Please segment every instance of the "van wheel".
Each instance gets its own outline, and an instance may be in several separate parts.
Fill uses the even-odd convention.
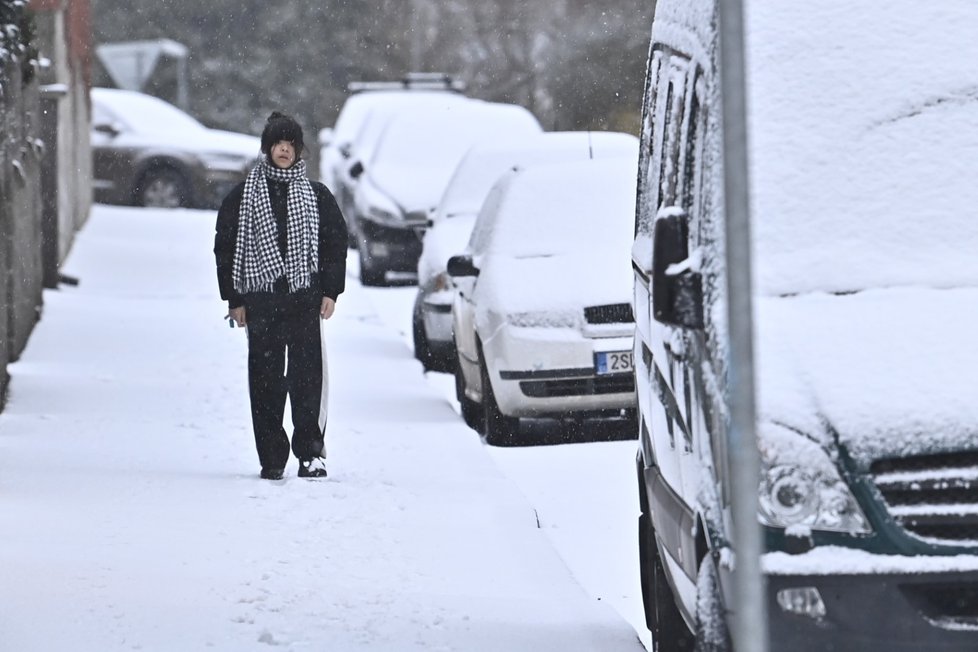
[[[639,516],[639,541],[640,573],[646,624],[652,635],[654,652],[690,652],[694,650],[695,640],[684,620],[676,604],[675,598],[668,583],[655,539],[655,531],[648,514],[644,512]]]
[[[732,649],[721,590],[719,584],[717,568],[712,556],[708,555],[702,560],[697,579],[697,601],[696,652],[728,652]]]
[[[465,395],[464,378],[461,368],[457,366],[454,372],[455,386],[456,396],[459,402],[461,415],[466,425],[478,432],[483,422],[480,405]]]
[[[137,184],[135,191],[136,202],[140,207],[171,208],[185,207],[189,205],[189,194],[188,185],[182,174],[171,168],[158,168],[144,173]]]
[[[482,388],[482,399],[483,433],[488,444],[496,446],[506,446],[516,444],[519,432],[519,418],[505,415],[501,412],[494,396],[488,371],[484,358],[480,354],[480,369]]]

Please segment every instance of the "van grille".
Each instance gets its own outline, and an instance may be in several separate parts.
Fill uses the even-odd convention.
[[[932,542],[964,544],[978,544],[978,453],[952,453],[876,461],[871,468],[871,474],[886,503],[890,514],[898,524],[911,534]]]
[[[631,304],[627,303],[620,303],[586,307],[584,310],[586,322],[590,324],[601,324],[630,323],[634,322]]]

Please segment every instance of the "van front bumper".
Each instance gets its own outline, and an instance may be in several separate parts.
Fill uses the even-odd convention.
[[[906,652],[923,650],[957,652],[978,650],[978,557],[909,557],[874,555],[852,551],[839,552],[834,563],[808,568],[803,558],[814,553],[823,560],[829,557],[817,549],[811,553],[794,556],[778,553],[764,557],[778,557],[777,573],[767,573],[769,618],[772,649],[810,651]],[[806,589],[816,589],[824,608],[824,615],[818,617],[809,610],[790,605],[789,595],[812,594]],[[792,560],[797,560],[801,572],[791,572]],[[951,570],[953,565],[963,561],[961,570]],[[856,562],[845,569],[845,558]],[[867,572],[853,573],[864,568]]]

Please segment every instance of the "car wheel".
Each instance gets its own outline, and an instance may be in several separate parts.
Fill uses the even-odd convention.
[[[378,271],[371,262],[368,256],[365,255],[365,246],[362,246],[362,242],[358,242],[358,248],[360,255],[360,268],[359,275],[360,281],[363,286],[370,286],[374,287],[386,285],[385,280],[385,272],[382,270]]]
[[[478,432],[482,424],[481,408],[479,404],[469,398],[465,394],[465,383],[463,374],[460,368],[456,367],[454,374],[456,396],[459,402],[461,415],[465,424]]]
[[[501,412],[495,398],[486,364],[484,359],[480,354],[480,370],[482,386],[482,400],[483,433],[488,444],[496,446],[505,446],[515,444],[519,433],[519,418],[505,415]]]
[[[732,646],[729,634],[716,565],[712,557],[708,554],[703,560],[700,567],[697,580],[697,595],[696,652],[729,652]]]
[[[685,623],[667,580],[655,539],[655,531],[649,515],[644,511],[639,518],[639,541],[640,575],[646,624],[652,635],[654,652],[690,652],[694,650],[695,638]]]
[[[415,358],[421,363],[424,370],[427,371],[432,370],[432,358],[426,337],[423,320],[421,302],[421,295],[419,291],[416,299],[412,317],[412,332]]]
[[[142,176],[137,186],[135,194],[137,205],[145,207],[166,208],[172,208],[185,207],[189,205],[189,194],[188,185],[182,174],[171,168],[158,168],[147,172]]]

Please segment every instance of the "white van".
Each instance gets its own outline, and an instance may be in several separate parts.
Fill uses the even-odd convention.
[[[869,3],[830,0],[800,3],[748,0],[745,5],[758,417],[760,518],[767,548],[763,558],[773,650],[978,650],[978,350],[972,333],[978,316],[978,95],[978,4],[968,1]],[[725,271],[716,0],[657,0],[648,67],[633,253],[636,381],[640,415],[639,477],[642,584],[647,620],[658,650],[727,649],[726,614],[731,610],[732,524],[727,459]]]

